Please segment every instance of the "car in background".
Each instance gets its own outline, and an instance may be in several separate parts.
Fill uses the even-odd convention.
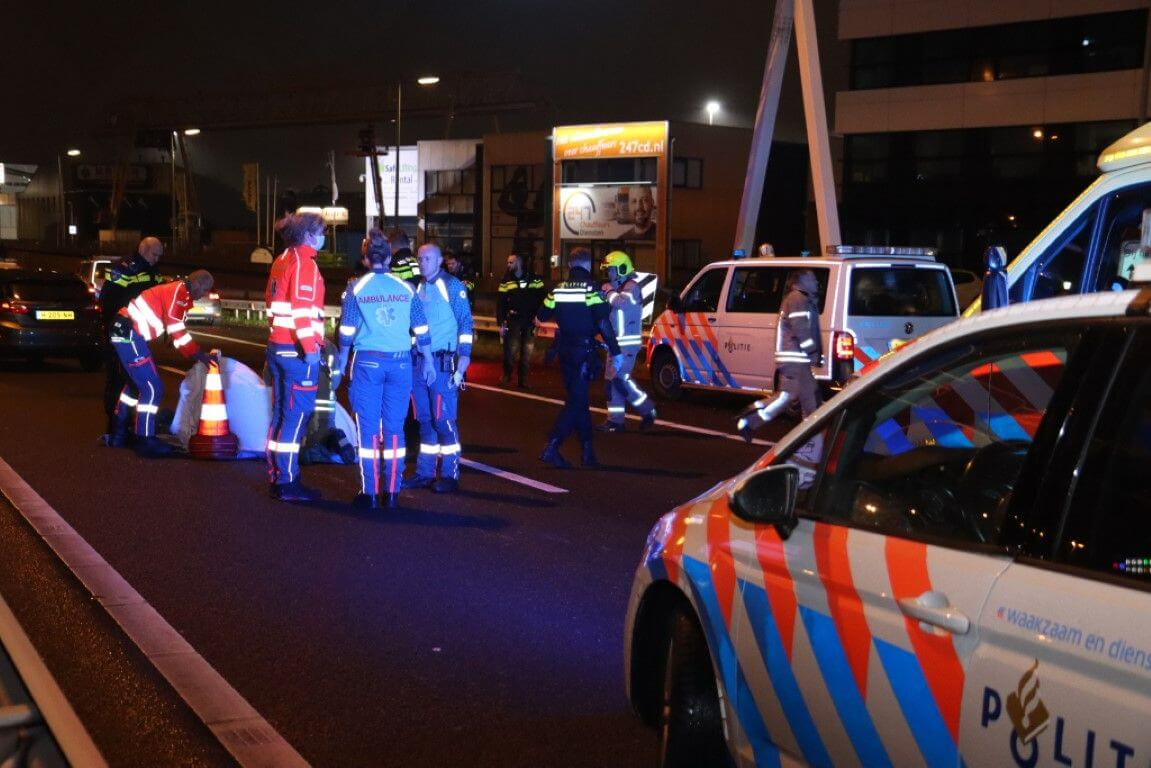
[[[950,268],[957,296],[959,306],[961,310],[969,306],[976,300],[980,298],[982,289],[982,278],[973,271],[955,268]]]
[[[193,305],[189,310],[185,319],[186,323],[204,323],[208,325],[213,325],[221,318],[222,307],[220,294],[214,290],[199,299],[195,300]]]
[[[84,281],[76,276],[41,270],[0,270],[0,356],[18,356],[36,364],[46,357],[72,357],[78,359],[85,371],[98,370],[102,364],[103,333],[98,306]]]
[[[108,259],[93,258],[89,260],[85,260],[80,263],[79,275],[89,287],[91,293],[98,297],[104,283],[112,269],[113,262]]]
[[[661,766],[868,765],[1146,765],[1151,759],[1151,390],[1151,288],[1020,304],[951,323],[884,359],[786,435],[753,466],[663,516],[650,532],[633,581],[625,628],[626,677],[631,704],[644,721],[661,729]]]

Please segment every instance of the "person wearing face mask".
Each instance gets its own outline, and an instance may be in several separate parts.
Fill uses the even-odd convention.
[[[404,481],[403,488],[430,488],[435,493],[451,493],[458,490],[461,447],[457,425],[457,411],[459,394],[470,359],[473,336],[473,320],[464,284],[443,269],[443,258],[440,248],[434,244],[425,244],[418,249],[417,256],[421,277],[416,290],[424,308],[429,328],[431,353],[437,377],[430,384],[419,377],[413,377],[411,395],[420,429],[420,446],[415,475]],[[439,460],[439,478],[435,477]]]
[[[287,247],[273,263],[266,288],[266,302],[269,314],[270,334],[266,352],[267,363],[272,379],[272,411],[267,448],[271,497],[284,501],[313,501],[319,498],[319,492],[300,484],[299,453],[305,430],[315,406],[324,335],[324,281],[315,260],[316,252],[325,245],[324,221],[317,213],[287,214],[277,225],[277,230]]]

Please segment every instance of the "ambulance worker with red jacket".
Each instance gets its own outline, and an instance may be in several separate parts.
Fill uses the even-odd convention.
[[[319,498],[319,492],[300,484],[299,451],[315,405],[324,339],[324,281],[315,260],[316,252],[324,246],[324,221],[317,213],[287,214],[276,225],[286,247],[273,263],[266,290],[266,302],[269,315],[270,335],[266,353],[267,363],[272,379],[272,411],[267,447],[271,497],[285,501],[313,501]]]
[[[185,357],[207,364],[208,357],[198,346],[186,329],[185,318],[195,299],[201,298],[211,290],[214,281],[211,273],[198,269],[185,279],[161,284],[145,290],[121,309],[109,328],[110,341],[126,373],[127,381],[120,395],[113,418],[115,422],[109,435],[119,436],[120,441],[108,445],[123,445],[129,409],[135,408],[135,448],[140,455],[151,458],[167,456],[173,451],[172,446],[156,438],[156,422],[163,391],[162,383],[147,343],[167,333],[173,346]]]

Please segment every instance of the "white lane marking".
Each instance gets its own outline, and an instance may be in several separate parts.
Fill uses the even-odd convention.
[[[523,476],[516,473],[464,458],[460,458],[461,465],[539,490],[553,494],[568,493],[568,490]]]
[[[267,342],[261,342],[259,343],[237,338],[197,331],[194,336],[199,336],[228,341],[244,345],[260,348],[262,349],[267,347]]]
[[[94,768],[108,768],[106,762],[27,635],[4,599],[0,596],[0,638],[11,662],[28,692],[34,710],[20,701],[25,697],[19,696],[5,708],[11,712],[24,708],[38,712],[48,724],[52,736],[69,764]]]
[[[498,387],[471,382],[467,382],[467,389],[474,388],[514,397],[563,406],[564,402],[558,399],[528,393],[512,391]],[[701,427],[660,419],[656,419],[655,424],[693,433],[723,438],[740,442],[745,442],[741,436]],[[756,445],[771,447],[776,443],[756,438],[752,442]],[[590,410],[603,415],[609,413],[606,409],[593,406]],[[632,414],[627,414],[626,418],[635,421],[640,421],[642,417]]]
[[[5,461],[0,457],[0,490],[75,576],[101,605],[243,768],[274,765],[306,768],[309,764],[202,656],[117,572]]]

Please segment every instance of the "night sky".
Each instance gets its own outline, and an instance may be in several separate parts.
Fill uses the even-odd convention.
[[[115,159],[110,144],[93,135],[123,99],[155,96],[190,100],[212,95],[375,84],[431,72],[450,78],[452,72],[518,72],[526,87],[544,95],[556,110],[501,119],[501,129],[546,128],[558,123],[652,119],[707,121],[702,105],[711,98],[724,104],[716,123],[751,126],[775,4],[750,0],[713,4],[689,0],[652,2],[521,0],[415,2],[244,3],[118,0],[106,3],[6,0],[3,13],[4,107],[0,115],[0,162],[51,162],[64,147],[80,146],[91,163]],[[205,131],[192,147],[197,172],[238,185],[240,162],[256,160],[281,175],[284,184],[305,187],[326,182],[326,151],[353,151],[358,125],[268,130]],[[834,46],[836,14],[833,0],[816,0],[829,99],[842,73],[844,51]],[[802,140],[803,126],[794,54],[788,68],[777,138]],[[444,136],[443,120],[408,121],[403,141]],[[451,137],[477,136],[494,129],[490,118],[453,123]],[[356,185],[359,164],[349,157],[339,165],[340,185]]]

